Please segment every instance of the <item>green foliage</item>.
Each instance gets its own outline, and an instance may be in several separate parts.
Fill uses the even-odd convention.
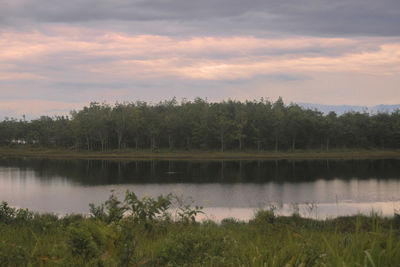
[[[107,215],[105,211],[104,210],[104,204],[99,204],[101,205],[97,206],[93,203],[89,203],[89,213],[91,217],[99,220],[103,220],[103,221],[107,220]]]
[[[196,264],[198,266],[204,266],[212,264],[219,266],[223,266],[228,263],[227,260],[231,261],[233,256],[238,248],[238,242],[228,235],[224,235],[224,233],[220,231],[215,231],[217,228],[212,229],[200,227],[195,229],[191,228],[181,233],[171,236],[165,240],[161,254],[161,262],[163,265],[182,266],[192,263]]]
[[[125,220],[121,223],[121,227],[118,232],[115,238],[115,252],[116,256],[119,260],[119,266],[129,266],[136,265],[140,260],[137,255],[138,237],[141,233],[137,230],[141,230],[140,228],[138,229],[137,225],[132,223],[133,222],[129,220]]]
[[[17,210],[3,203],[1,207],[3,218],[0,222],[0,266],[400,266],[400,240],[399,217],[383,218],[377,215],[342,217],[322,221],[295,216],[285,217],[275,216],[273,205],[270,209],[258,211],[251,222],[240,222],[232,218],[224,219],[220,224],[210,221],[199,223],[183,223],[179,216],[176,221],[162,214],[176,204],[173,196],[155,198],[147,197],[139,199],[132,192],[127,192],[126,200],[120,203],[114,195],[110,197],[103,210],[95,209],[98,215],[96,219],[78,215],[70,215],[60,218],[52,214],[21,216],[17,219]],[[111,209],[122,209],[128,209],[123,218],[112,215],[113,221],[108,218]],[[130,214],[134,206],[137,215]],[[184,221],[191,222],[189,214]],[[194,208],[185,206],[183,210],[189,210]],[[132,204],[129,208],[127,202]]]
[[[90,216],[93,218],[100,220],[105,221],[108,223],[113,223],[111,222],[117,223],[123,218],[125,211],[126,213],[127,207],[124,205],[122,205],[122,202],[118,200],[117,196],[114,195],[113,190],[108,200],[103,204],[101,204],[98,206],[92,203],[89,204],[90,211]],[[104,211],[104,208],[106,208],[106,211]]]
[[[71,254],[71,257],[75,257],[79,263],[79,265],[94,265],[101,266],[104,264],[104,260],[98,257],[105,255],[110,241],[113,236],[111,230],[104,224],[98,221],[83,219],[74,223],[69,226],[66,230],[68,240],[67,241],[68,246],[67,249]]]
[[[400,230],[400,214],[396,212],[394,215],[393,226],[395,229]]]
[[[192,223],[196,222],[196,216],[202,213],[203,206],[192,206],[191,203],[188,204],[180,197],[170,194],[166,196],[161,195],[155,198],[149,196],[145,196],[139,199],[135,193],[128,190],[125,195],[125,198],[123,202],[119,201],[117,197],[112,193],[108,200],[103,204],[97,206],[92,203],[89,204],[90,210],[90,217],[108,223],[120,223],[125,214],[127,219],[134,221],[136,223],[144,223],[145,226],[151,228],[151,223],[157,221],[167,221],[171,220],[171,215],[172,209],[176,209],[177,218],[179,222],[188,223]]]
[[[258,210],[255,215],[254,217],[255,218],[251,220],[250,223],[259,224],[263,224],[267,223],[269,224],[273,224],[275,220],[275,215],[273,210]]]
[[[9,207],[7,202],[5,202],[3,201],[0,206],[0,221],[6,222],[7,223],[14,219],[16,212],[15,208]]]
[[[34,215],[33,212],[30,211],[26,209],[16,209],[12,207],[9,206],[8,203],[3,201],[0,206],[0,222],[9,223],[13,221],[25,221],[33,219]]]
[[[194,201],[190,201],[188,204],[187,201],[182,197],[184,196],[173,196],[176,205],[178,218],[179,221],[185,223],[195,223],[196,221],[196,216],[199,214],[204,214],[203,210],[202,212],[203,207],[198,205],[192,206],[193,202]]]
[[[122,202],[119,201],[117,197],[113,194],[111,194],[111,195],[107,201],[105,202],[105,206],[108,212],[107,221],[109,223],[113,222],[117,222],[121,220],[126,210],[126,208],[125,206],[121,206]]]
[[[30,254],[27,247],[23,244],[9,243],[1,242],[0,245],[0,266],[15,266],[15,267],[27,265],[25,264],[30,261]]]
[[[58,116],[53,118],[44,116],[32,121],[9,119],[0,122],[0,144],[11,146],[24,145],[59,148],[70,148],[100,151],[118,150],[131,148],[140,149],[146,148],[153,152],[163,149],[208,149],[224,151],[229,150],[272,150],[292,151],[309,149],[318,150],[357,148],[368,149],[372,148],[387,149],[400,149],[400,112],[371,114],[355,112],[349,112],[339,116],[332,112],[326,115],[316,110],[305,109],[296,104],[285,105],[281,97],[275,103],[265,100],[240,102],[231,100],[214,103],[198,98],[193,101],[183,101],[179,103],[174,99],[151,105],[140,101],[133,103],[117,103],[113,106],[94,102],[80,110],[71,112],[71,117]]]
[[[149,196],[144,196],[141,200],[137,198],[136,193],[127,191],[126,193],[125,202],[128,208],[130,215],[135,221],[140,222],[152,221],[158,218],[168,218],[167,210],[171,207],[172,201],[172,194],[170,194],[165,197],[161,195],[156,198],[153,198]]]
[[[86,258],[94,257],[99,254],[98,253],[98,248],[90,232],[89,233],[87,228],[81,225],[79,226],[71,226],[69,229],[69,245],[71,249],[71,251],[74,256],[78,255],[82,256]]]

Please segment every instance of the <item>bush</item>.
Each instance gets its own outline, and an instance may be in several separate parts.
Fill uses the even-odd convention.
[[[14,243],[7,243],[1,242],[0,245],[0,266],[25,266],[27,262],[29,262],[30,258],[30,254],[28,251],[27,247],[25,246],[18,245]]]
[[[69,243],[70,250],[73,255],[82,257],[85,259],[89,259],[100,255],[104,252],[109,236],[107,229],[104,225],[99,224],[94,221],[86,220],[81,222],[70,225],[68,229],[68,235]]]
[[[9,206],[7,202],[3,201],[0,206],[0,222],[9,223],[13,221],[20,221],[18,222],[25,221],[29,221],[33,219],[34,217],[34,213],[26,209],[16,209],[14,208]]]
[[[174,266],[183,266],[186,264],[202,266],[211,264],[211,262],[215,265],[222,265],[223,266],[232,260],[233,256],[238,247],[237,241],[232,238],[231,236],[225,235],[220,231],[217,230],[221,228],[216,227],[216,232],[209,228],[205,229],[199,229],[195,231],[187,231],[168,237],[165,242],[162,253],[161,262],[164,264],[170,264]]]
[[[251,220],[250,223],[257,224],[265,224],[265,223],[269,224],[273,224],[275,220],[275,215],[273,211],[269,210],[258,210],[254,216],[254,219]]]
[[[95,204],[91,203],[89,204],[90,210],[89,208],[89,213],[92,218],[110,223],[115,222],[113,223],[118,223],[123,217],[127,209],[126,205],[122,205],[122,202],[118,200],[118,199],[114,194],[112,190],[109,199],[103,204],[98,205],[100,206],[95,206]],[[106,211],[103,210],[106,209]]]
[[[0,206],[0,221],[3,222],[8,223],[12,221],[14,219],[16,212],[15,208],[9,207],[7,202],[5,202],[3,201]]]
[[[196,221],[196,216],[199,214],[204,214],[203,210],[202,212],[203,207],[195,205],[196,206],[192,207],[193,202],[190,198],[190,204],[184,202],[186,202],[183,198],[183,197],[174,196],[174,199],[176,203],[177,207],[177,213],[179,221],[185,223],[195,223]]]
[[[167,212],[170,207],[171,207],[172,203],[172,194],[168,194],[167,196],[160,195],[155,199],[151,197],[147,196],[143,197],[140,201],[137,197],[134,192],[126,192],[125,202],[128,207],[128,210],[133,219],[138,222],[153,221],[158,218],[165,218],[169,216]]]

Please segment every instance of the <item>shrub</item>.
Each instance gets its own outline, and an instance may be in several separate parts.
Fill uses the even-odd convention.
[[[35,214],[27,209],[17,209],[9,206],[7,202],[3,201],[0,206],[0,222],[9,223],[12,221],[20,221],[18,222],[25,221],[29,221],[33,219]]]
[[[203,210],[202,212],[203,207],[195,205],[194,207],[192,206],[193,202],[191,199],[189,205],[183,198],[183,197],[174,196],[174,199],[176,203],[177,207],[177,211],[178,219],[180,222],[187,223],[195,223],[196,221],[196,216],[199,214],[204,214]]]
[[[171,236],[166,239],[162,253],[161,262],[164,264],[168,264],[182,266],[186,264],[202,266],[207,265],[211,262],[218,265],[224,262],[226,263],[231,260],[238,246],[236,241],[231,236],[225,235],[220,231],[213,231],[207,228],[208,229],[199,229],[195,231],[187,231]]]
[[[74,226],[69,228],[69,243],[71,250],[71,251],[74,256],[78,255],[87,258],[96,256],[98,251],[97,246],[92,237],[90,233],[85,228],[76,226]]]
[[[3,222],[7,223],[11,222],[14,218],[16,214],[16,210],[15,208],[9,207],[7,202],[3,201],[0,206],[0,221]]]
[[[122,202],[118,200],[118,199],[114,194],[112,190],[109,198],[105,203],[98,206],[92,203],[89,204],[89,215],[93,218],[110,223],[115,222],[113,223],[118,223],[123,217],[127,209],[126,205],[122,205]],[[106,209],[106,211],[103,210]]]
[[[125,202],[128,207],[130,214],[135,221],[152,221],[158,218],[165,218],[169,216],[167,210],[171,207],[172,203],[172,194],[168,194],[167,196],[160,195],[155,199],[151,197],[147,196],[143,197],[141,200],[137,198],[136,193],[128,191],[126,193]]]
[[[269,210],[258,210],[254,216],[254,219],[251,220],[250,223],[257,224],[263,224],[267,223],[269,224],[273,224],[275,220],[275,215],[273,211]]]
[[[86,220],[81,222],[70,225],[68,229],[68,237],[70,250],[72,254],[76,256],[80,256],[86,259],[92,258],[102,254],[105,249],[109,235],[105,226],[98,223],[94,221]]]
[[[24,246],[18,245],[14,243],[7,243],[1,242],[0,245],[0,266],[25,266],[28,261],[29,263],[30,255],[26,246]]]

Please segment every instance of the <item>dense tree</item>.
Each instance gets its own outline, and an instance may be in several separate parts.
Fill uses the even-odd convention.
[[[178,149],[210,149],[224,151],[228,149],[242,150],[247,149],[286,151],[295,151],[301,149],[319,149],[327,151],[332,148],[400,148],[400,112],[371,114],[364,112],[349,112],[339,116],[333,112],[325,115],[316,110],[305,109],[296,104],[285,105],[281,98],[274,102],[266,100],[241,102],[230,100],[217,103],[212,103],[200,98],[190,101],[185,100],[179,103],[174,99],[154,104],[143,102],[116,103],[115,105],[101,104],[94,102],[80,110],[71,112],[71,117],[64,116],[50,117],[44,116],[30,121],[5,118],[0,124],[0,145],[26,144],[47,147],[55,147],[105,151],[112,149],[135,148],[149,148],[154,151],[159,148]]]

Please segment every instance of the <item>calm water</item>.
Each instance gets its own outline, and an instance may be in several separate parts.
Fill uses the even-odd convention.
[[[330,160],[298,161],[170,161],[121,161],[22,159],[2,158],[0,162],[0,200],[6,201],[13,206],[27,208],[41,212],[54,212],[59,214],[88,212],[88,203],[98,203],[106,201],[112,189],[123,198],[124,192],[128,189],[141,196],[146,194],[154,196],[171,192],[193,200],[195,204],[204,206],[207,217],[218,221],[225,217],[234,217],[245,220],[250,219],[258,208],[275,206],[280,214],[290,214],[297,208],[303,216],[323,218],[358,213],[369,213],[373,210],[388,216],[393,215],[395,210],[400,210],[400,160],[348,160],[334,161]]]

